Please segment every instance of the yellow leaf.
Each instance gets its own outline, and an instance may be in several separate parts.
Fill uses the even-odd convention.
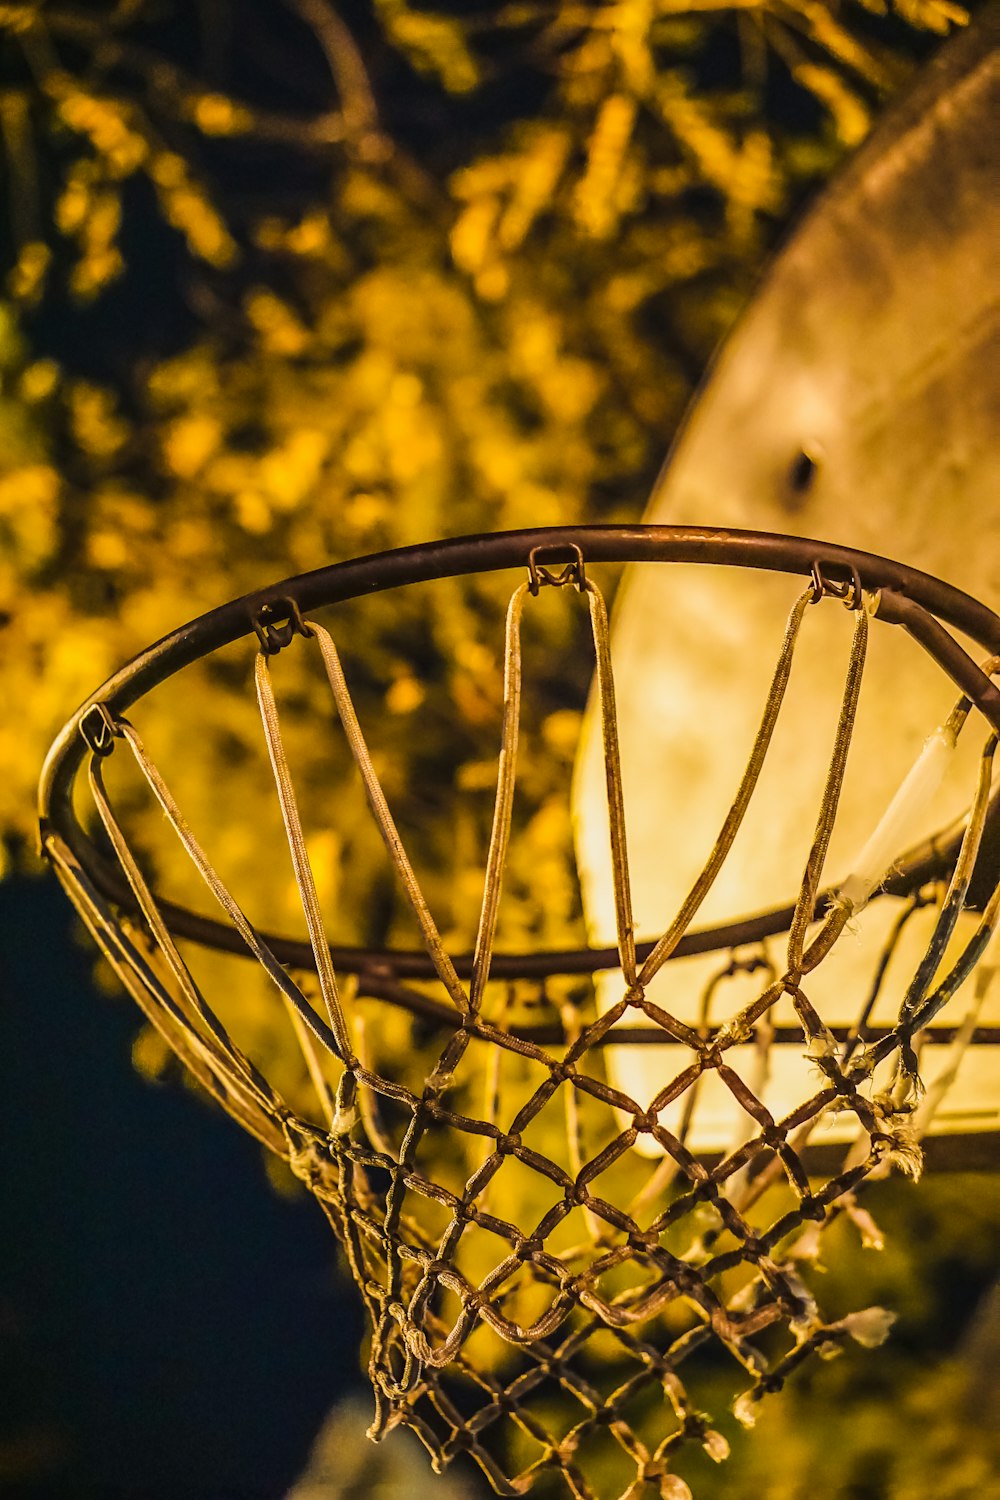
[[[390,712],[397,715],[405,715],[412,712],[425,700],[425,688],[413,676],[405,675],[395,679],[387,691],[385,701]]]
[[[229,136],[244,133],[252,126],[253,118],[249,110],[220,93],[205,93],[196,99],[192,112],[194,122],[205,134],[217,136]]]
[[[838,138],[847,146],[857,145],[866,135],[870,126],[870,113],[865,103],[833,70],[803,63],[795,69],[795,78],[826,106],[833,118]]]
[[[37,569],[53,555],[58,543],[58,502],[61,486],[58,473],[48,465],[36,464],[15,469],[0,478],[0,547],[17,566],[27,572]]]
[[[39,298],[43,290],[45,276],[51,261],[51,251],[42,241],[32,241],[22,246],[16,264],[8,274],[7,284],[11,297],[22,304],[33,305]]]
[[[222,434],[221,425],[216,418],[202,414],[190,413],[171,424],[167,429],[163,444],[164,457],[170,470],[181,478],[190,479],[194,477],[218,448]]]
[[[58,364],[52,359],[42,359],[29,364],[22,374],[19,385],[20,394],[27,403],[34,404],[46,400],[55,390],[58,384],[60,372]]]
[[[78,381],[69,390],[69,404],[73,434],[82,449],[97,457],[109,457],[118,451],[127,439],[128,427],[115,413],[113,398],[109,393],[86,382]]]
[[[265,349],[276,354],[294,356],[301,354],[308,345],[309,335],[287,304],[267,289],[258,288],[249,295],[246,305],[247,315],[261,337]]]
[[[584,175],[577,187],[574,202],[577,221],[594,238],[604,238],[612,232],[620,216],[620,208],[616,198],[616,192],[635,122],[636,104],[634,99],[619,94],[608,97],[602,105],[588,144],[587,163]]]
[[[405,0],[378,0],[377,9],[383,24],[392,39],[421,71],[435,73],[450,93],[465,93],[476,87],[479,75],[477,64],[465,41],[460,23],[451,17],[410,10]]]

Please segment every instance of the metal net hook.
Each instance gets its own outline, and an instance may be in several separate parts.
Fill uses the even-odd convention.
[[[541,587],[546,584],[558,588],[573,583],[581,593],[587,585],[584,561],[581,549],[574,543],[534,547],[528,557],[529,589],[533,596],[537,596]],[[562,562],[563,566],[558,572],[541,560],[547,554],[553,563]],[[566,552],[573,554],[571,559],[566,561]]]
[[[289,644],[294,635],[298,634],[307,639],[314,634],[302,617],[297,601],[291,597],[283,597],[264,603],[253,619],[253,626],[264,655],[273,656]]]
[[[824,572],[821,560],[817,559],[812,562],[811,572],[812,586],[812,603],[817,603],[824,597],[839,598],[850,611],[857,611],[862,607],[864,591],[857,565],[850,565],[850,578],[838,580],[829,578]]]

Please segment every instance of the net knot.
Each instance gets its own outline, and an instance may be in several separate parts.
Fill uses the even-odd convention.
[[[720,1196],[719,1184],[710,1176],[705,1176],[695,1185],[692,1191],[692,1198],[702,1203],[716,1204]]]
[[[805,1220],[820,1221],[826,1217],[826,1205],[811,1194],[806,1194],[801,1197],[799,1204],[799,1213]]]

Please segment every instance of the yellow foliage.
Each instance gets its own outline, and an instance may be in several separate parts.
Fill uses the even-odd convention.
[[[166,1042],[156,1030],[151,1027],[145,1027],[138,1034],[132,1044],[131,1056],[132,1064],[140,1075],[151,1082],[155,1082],[161,1078],[173,1055]]]
[[[178,518],[166,529],[164,540],[173,555],[180,560],[197,562],[198,559],[211,555],[217,543],[209,517],[187,515]]]
[[[498,775],[498,760],[494,759],[468,762],[459,768],[456,779],[456,787],[462,791],[483,791],[495,788]]]
[[[547,715],[542,724],[542,736],[547,746],[567,761],[571,761],[576,754],[581,724],[581,715],[577,710],[563,709]]]
[[[148,392],[158,416],[193,403],[201,405],[217,396],[220,371],[209,346],[202,346],[188,350],[181,356],[158,364],[149,374],[147,382]]]
[[[112,245],[93,249],[88,248],[83,257],[73,268],[70,278],[70,287],[75,296],[82,300],[93,298],[121,274],[124,268],[124,261],[119,251]]]
[[[0,477],[0,539],[6,569],[22,570],[29,575],[35,572],[54,554],[59,542],[58,517],[58,503],[61,487],[60,477],[55,469],[45,464],[33,464],[7,473]]]
[[[100,570],[115,571],[125,567],[130,560],[131,554],[128,538],[119,530],[94,530],[88,538],[87,549],[87,557],[92,566]]]
[[[79,163],[69,175],[62,192],[56,202],[54,212],[55,223],[62,234],[76,233],[85,223],[91,202],[93,174],[91,163]]]
[[[332,245],[331,229],[328,217],[320,212],[304,215],[300,222],[283,233],[281,242],[283,246],[294,254],[304,256],[319,256],[330,250]]]
[[[62,93],[61,80],[56,80],[57,92],[61,93],[57,106],[60,117],[71,130],[87,137],[100,157],[108,174],[119,179],[132,175],[145,161],[149,150],[146,140],[132,125],[130,107],[121,101],[97,96],[72,88]]]
[[[72,201],[72,213],[64,217],[65,222],[71,222],[78,207],[81,215],[75,230],[82,255],[71,270],[69,287],[78,298],[87,299],[94,296],[123,271],[125,263],[115,243],[121,221],[121,203],[117,193],[104,190],[97,192],[87,192],[82,202]]]
[[[10,296],[19,303],[30,306],[38,301],[44,289],[45,276],[51,261],[51,252],[48,246],[40,241],[31,241],[21,247],[16,263],[7,275],[7,286]]]
[[[59,367],[53,359],[42,359],[29,364],[22,374],[19,385],[19,391],[24,401],[30,405],[44,401],[54,393],[59,381]]]
[[[170,189],[182,186],[187,179],[188,171],[184,158],[173,152],[162,151],[156,153],[150,164],[149,174],[153,182],[163,189]]]
[[[863,100],[829,69],[802,63],[795,70],[796,79],[825,104],[833,117],[838,136],[846,145],[854,145],[860,142],[867,133],[871,123],[869,110]]]
[[[235,495],[253,487],[257,480],[259,461],[250,455],[223,448],[208,465],[205,472],[205,485],[209,491],[216,494]]]
[[[394,680],[387,691],[385,701],[390,712],[399,715],[407,715],[420,706],[426,695],[425,689],[417,679],[410,675],[402,675]]]
[[[246,310],[248,318],[261,335],[264,348],[270,352],[281,355],[300,355],[308,345],[309,335],[285,303],[273,293],[263,289],[256,289],[247,297]]]
[[[99,490],[92,498],[90,522],[85,545],[86,565],[100,572],[128,575],[133,587],[136,579],[146,577],[155,560],[156,518],[145,498],[110,486]],[[125,580],[120,576],[116,581],[121,585]]]
[[[24,4],[5,4],[0,6],[0,25],[15,35],[28,33],[35,23],[35,7]]]
[[[339,834],[334,829],[325,829],[311,835],[307,840],[307,852],[315,880],[317,896],[322,907],[332,911],[337,907],[338,899],[342,847]],[[292,882],[288,889],[288,912],[290,916],[297,916],[301,909],[297,886]]]
[[[692,97],[684,82],[675,72],[663,78],[656,89],[656,102],[661,117],[673,132],[682,146],[693,156],[702,179],[724,190],[739,176],[739,147],[728,132],[720,125],[706,104]]]
[[[528,134],[522,150],[507,156],[486,158],[455,173],[450,186],[454,195],[463,205],[450,232],[451,254],[457,267],[472,276],[478,297],[487,302],[503,301],[510,288],[510,272],[501,258],[520,248],[539,217],[552,206],[552,198],[563,173],[572,143],[568,132],[540,127]]]
[[[619,0],[609,19],[609,32],[611,41],[631,93],[638,97],[645,97],[655,80],[656,68],[650,43],[650,34],[657,7],[653,0]]]
[[[259,485],[278,509],[285,510],[293,509],[315,493],[315,488],[329,445],[327,435],[319,429],[301,429],[291,433],[285,441],[262,459],[259,469]]]
[[[124,421],[116,415],[114,399],[108,391],[84,381],[77,381],[68,386],[68,403],[74,438],[84,452],[99,458],[105,458],[115,454],[128,437],[128,428]]]
[[[571,138],[565,130],[547,128],[537,132],[524,152],[512,164],[509,199],[498,224],[498,242],[505,252],[516,250],[523,242],[539,215],[549,209],[571,147]]]
[[[202,469],[209,458],[216,452],[223,437],[221,425],[215,417],[192,411],[166,427],[163,445],[164,456],[169,469],[180,478],[191,479]]]
[[[343,515],[346,526],[352,534],[362,537],[387,522],[391,514],[391,508],[386,496],[359,491],[352,495],[343,502]]]
[[[34,760],[35,790],[43,758],[57,731],[68,717],[62,705],[71,700],[76,706],[120,664],[120,650],[129,637],[114,621],[77,611],[60,590],[38,584],[28,599],[14,600],[13,617],[5,632],[7,644],[19,653],[15,669],[4,672],[12,691],[26,691],[35,697],[35,717],[27,735],[22,734],[22,750],[27,761]],[[25,822],[30,830],[35,811],[35,796],[29,780],[29,764],[22,766],[23,784],[8,785],[0,799],[0,821],[11,831],[20,831]],[[79,562],[92,586],[100,578],[81,554]]]
[[[565,95],[567,104],[571,110],[591,111],[599,106],[609,91],[609,76],[613,76],[615,58],[611,28],[596,28],[584,32],[579,45],[571,50],[563,65],[565,78]]]
[[[237,257],[236,245],[220,217],[214,210],[205,196],[193,187],[163,193],[168,220],[183,234],[192,253],[211,264],[223,268],[232,263]]]
[[[376,9],[389,36],[420,70],[435,73],[449,92],[461,94],[470,91],[479,80],[479,68],[464,39],[460,23],[450,17],[410,8],[406,0],[376,0]]]
[[[894,6],[898,13],[914,25],[935,32],[940,35],[946,35],[953,25],[967,25],[970,13],[966,7],[952,3],[951,0],[893,0]]]
[[[249,534],[255,536],[263,535],[271,528],[273,517],[272,512],[265,499],[259,492],[252,490],[241,490],[234,497],[234,508],[240,527]]]
[[[625,205],[621,189],[626,153],[635,123],[636,103],[634,99],[619,95],[613,95],[603,102],[588,144],[586,171],[576,190],[575,203],[578,222],[590,234],[598,238],[604,237],[611,233]]]
[[[493,198],[485,197],[475,200],[466,207],[457,219],[451,231],[451,251],[456,265],[473,276],[482,269],[491,248],[498,217],[498,204]]]
[[[506,296],[510,286],[510,276],[507,268],[498,262],[494,262],[483,267],[475,277],[474,284],[476,292],[483,302],[494,303],[502,301]]]
[[[187,163],[177,153],[159,152],[151,159],[150,176],[156,188],[168,222],[183,235],[192,254],[216,267],[227,268],[237,259],[237,246],[220,216],[190,174]]]
[[[224,95],[217,93],[207,93],[198,96],[193,103],[191,112],[194,122],[202,132],[208,135],[225,136],[244,134],[251,128],[253,121],[251,112]]]

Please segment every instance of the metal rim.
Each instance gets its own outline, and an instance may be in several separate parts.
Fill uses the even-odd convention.
[[[118,717],[166,678],[221,647],[256,634],[263,644],[262,620],[289,620],[298,613],[407,585],[482,572],[531,567],[531,554],[543,549],[587,562],[681,562],[756,569],[806,577],[841,597],[860,587],[875,596],[874,617],[903,626],[1000,733],[1000,692],[944,626],[952,626],[993,655],[1000,654],[1000,616],[970,596],[935,577],[880,556],[806,538],[718,528],[650,526],[540,528],[464,537],[383,552],[314,570],[238,598],[178,628],[135,657],[85,701],[60,732],[43,766],[39,792],[41,839],[59,835],[103,896],[126,909],[134,904],[126,880],[94,844],[77,819],[72,800],[74,782],[87,750],[82,720],[99,705]],[[495,978],[537,978],[555,974],[587,974],[618,966],[616,949],[583,949],[495,955]],[[785,931],[793,913],[790,906],[687,934],[677,946],[676,957],[739,947]],[[344,972],[396,978],[429,978],[434,973],[425,951],[331,947],[332,959]],[[247,951],[235,929],[164,900],[160,907],[173,934],[241,956]],[[885,889],[900,895],[937,876],[954,852],[955,840],[951,830],[914,850]],[[278,960],[292,968],[311,969],[314,961],[307,942],[262,933]],[[470,954],[455,960],[460,975],[472,965]]]

